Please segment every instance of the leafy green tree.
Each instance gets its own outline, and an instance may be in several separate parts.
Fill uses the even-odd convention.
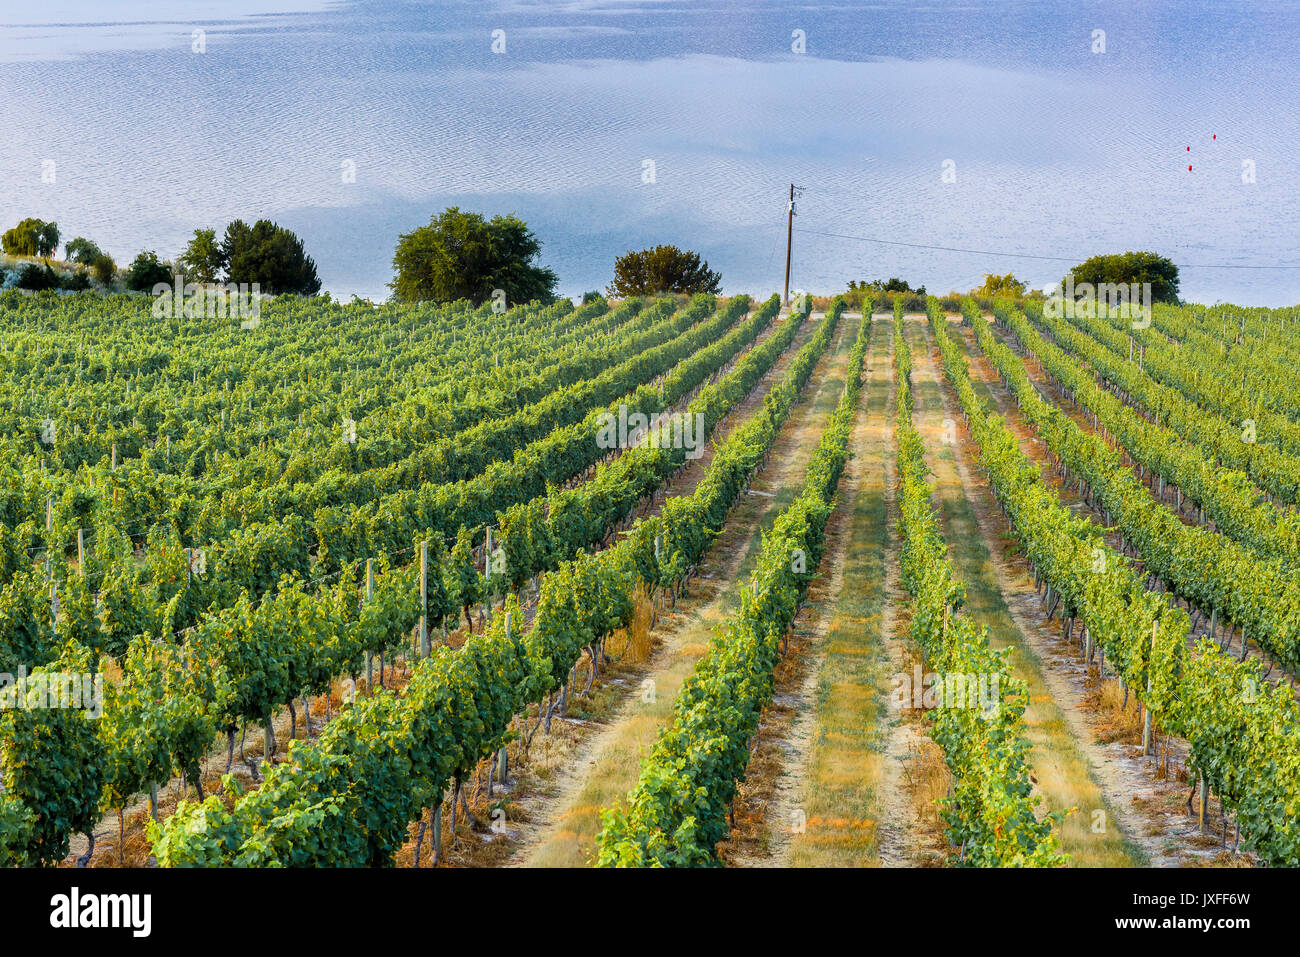
[[[178,262],[187,281],[208,284],[217,283],[227,265],[226,257],[221,244],[217,239],[215,229],[196,229],[193,237],[180,257]]]
[[[721,274],[709,269],[708,263],[702,260],[698,253],[669,245],[662,245],[639,251],[629,251],[616,260],[614,279],[606,289],[611,297],[649,296],[663,293],[694,294],[703,292],[718,295],[721,291]]]
[[[108,254],[101,254],[92,261],[90,268],[92,277],[102,285],[108,286],[116,276],[117,269],[115,261]]]
[[[1004,275],[985,274],[983,284],[972,292],[972,296],[994,298],[998,297],[1023,298],[1026,290],[1026,283],[1016,279],[1011,272]]]
[[[92,241],[83,237],[77,237],[67,243],[65,249],[66,260],[88,268],[103,254],[99,247]]]
[[[60,233],[56,222],[51,221],[43,224],[38,233],[38,254],[44,257],[52,257],[59,245],[60,239]]]
[[[553,270],[534,264],[542,245],[523,221],[513,215],[494,217],[489,221],[479,214],[452,207],[432,218],[429,224],[399,237],[393,260],[396,275],[390,286],[396,299],[403,302],[449,302],[466,298],[479,306],[501,290],[509,303],[553,300],[558,277]]]
[[[1099,284],[1151,284],[1151,297],[1153,302],[1178,302],[1179,278],[1178,267],[1169,259],[1152,252],[1129,252],[1121,254],[1093,256],[1072,269],[1065,279],[1072,276],[1075,287],[1083,283]]]
[[[926,290],[924,285],[914,288],[905,280],[892,276],[889,280],[879,279],[874,281],[850,282],[848,292],[845,297],[847,304],[853,308],[859,308],[865,299],[871,299],[877,308],[889,311],[893,309],[896,303],[902,301],[904,310],[925,312],[926,306]]]
[[[869,292],[886,293],[900,293],[913,294],[922,296],[926,295],[926,290],[924,285],[914,288],[906,281],[895,276],[887,280],[882,279],[871,282],[860,282],[850,281],[849,290],[865,290]]]
[[[6,254],[17,256],[49,256],[53,250],[47,245],[50,235],[54,237],[56,247],[58,234],[57,225],[32,217],[21,220],[17,225],[0,236],[0,246]]]
[[[220,252],[227,271],[227,282],[257,284],[263,294],[272,295],[284,294],[313,295],[319,291],[321,285],[314,260],[306,254],[302,240],[291,231],[268,220],[258,220],[251,227],[241,220],[236,220],[227,226]]]
[[[126,286],[129,290],[148,292],[158,283],[170,283],[174,280],[171,263],[160,261],[155,251],[146,251],[138,254],[128,269],[126,277]]]

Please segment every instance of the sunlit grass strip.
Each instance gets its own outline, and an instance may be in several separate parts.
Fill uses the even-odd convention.
[[[864,319],[851,352],[845,390],[812,455],[801,490],[764,537],[756,569],[742,598],[740,610],[716,637],[674,701],[674,722],[664,731],[643,764],[640,780],[630,795],[627,808],[604,811],[598,867],[705,866],[718,863],[715,846],[729,833],[728,811],[752,754],[750,746],[772,691],[774,668],[807,586],[815,575],[823,552],[825,525],[833,509],[834,495],[848,455],[847,444],[858,409],[863,364],[871,326]],[[842,298],[831,309],[843,311]]]
[[[1004,654],[990,649],[988,631],[958,612],[965,600],[965,585],[958,581],[933,508],[923,439],[912,422],[913,404],[910,381],[911,351],[903,336],[901,315],[896,312],[894,338],[897,376],[898,416],[897,426],[902,582],[911,597],[910,637],[923,649],[928,665],[941,676],[977,677],[978,684],[994,691],[987,700],[940,703],[928,732],[943,750],[954,781],[953,793],[941,803],[949,840],[960,849],[955,863],[968,866],[1059,866],[1067,862],[1053,828],[1057,817],[1038,820],[1025,756],[1030,746],[1023,733],[1023,716],[1028,700],[1025,683],[1013,676]]]
[[[1015,435],[975,397],[966,362],[948,333],[947,322],[932,299],[929,317],[949,380],[960,401],[987,476],[1040,585],[1047,586],[1052,607],[1060,601],[1067,621],[1078,620],[1154,718],[1155,724],[1186,739],[1191,747],[1189,763],[1236,813],[1245,845],[1274,866],[1298,866],[1300,859],[1300,711],[1289,685],[1269,686],[1257,662],[1236,662],[1205,638],[1188,654],[1189,617],[1160,594],[1144,589],[1145,576],[1106,543],[1101,529],[1065,507],[1021,449]]]

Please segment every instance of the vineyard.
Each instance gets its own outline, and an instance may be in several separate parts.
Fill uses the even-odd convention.
[[[262,302],[259,320],[155,311],[148,297],[2,293],[0,303],[0,861],[7,866],[150,867],[1300,866],[1300,423],[1300,310],[1156,305],[1145,323],[1101,306],[1063,315],[1035,298],[912,313],[825,301],[695,295],[517,305],[402,305],[284,296]]]

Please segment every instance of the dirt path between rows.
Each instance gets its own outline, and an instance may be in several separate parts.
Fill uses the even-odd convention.
[[[1124,719],[1133,714],[1133,703],[1119,719],[1107,696],[1115,682],[1099,682],[1095,667],[1088,672],[1076,642],[1064,641],[1058,626],[1046,620],[1026,562],[1020,555],[1010,528],[982,475],[975,480],[978,493],[971,498],[983,535],[990,543],[998,585],[1019,628],[1076,742],[1088,757],[1092,773],[1118,825],[1150,867],[1197,866],[1227,862],[1215,838],[1200,835],[1196,820],[1186,813],[1187,784],[1174,772],[1160,777],[1155,756],[1143,756],[1135,738],[1141,727]],[[1059,484],[1044,445],[1022,416],[1000,377],[974,341],[973,329],[952,325],[951,334],[967,356],[974,389],[1018,436],[1022,450],[1038,467],[1063,504],[1097,520],[1080,496]],[[961,457],[969,474],[977,474],[968,441]],[[942,391],[949,408],[958,409],[955,396],[945,380]]]
[[[734,506],[723,531],[702,562],[699,576],[691,583],[690,596],[660,620],[656,636],[659,643],[647,666],[625,680],[624,693],[605,724],[592,730],[550,775],[546,787],[520,808],[527,821],[520,829],[507,864],[523,866],[587,866],[594,861],[601,808],[623,801],[639,775],[642,757],[672,716],[672,703],[680,686],[705,651],[712,632],[736,609],[747,567],[753,563],[761,543],[761,532],[793,497],[824,422],[840,397],[856,322],[842,318],[837,334],[807,385],[804,399],[792,412],[776,440],[766,466],[759,471],[748,493]],[[764,393],[778,380],[795,351],[793,347],[733,418],[737,426],[762,407]],[[673,494],[687,494],[703,474],[702,468],[692,483],[679,483]]]
[[[1136,821],[1122,809],[1127,803],[1121,793],[1105,789],[1104,775],[1097,770],[1108,758],[1090,747],[1094,735],[1078,721],[1071,721],[1071,700],[1063,698],[1032,644],[1039,621],[1023,614],[1023,588],[996,565],[996,544],[991,540],[989,507],[996,513],[986,480],[975,478],[968,448],[958,441],[957,424],[961,418],[954,401],[941,386],[942,370],[923,318],[918,317],[907,325],[916,360],[913,373],[917,428],[925,438],[942,527],[958,576],[967,590],[965,614],[987,629],[993,649],[1010,648],[1013,674],[1025,682],[1030,696],[1024,719],[1035,793],[1042,801],[1042,811],[1067,814],[1058,832],[1063,848],[1076,866],[1129,866],[1143,862],[1146,852],[1133,853],[1132,835],[1139,833]]]
[[[828,527],[823,576],[814,583],[779,678],[772,714],[764,723],[761,746],[740,797],[761,802],[751,827],[738,826],[728,843],[728,862],[736,866],[809,867],[900,866],[917,862],[928,842],[909,783],[909,763],[925,743],[917,722],[888,710],[891,677],[910,666],[905,644],[895,636],[897,559],[890,533],[893,490],[893,445],[894,383],[891,320],[873,320],[861,408],[850,442],[851,456]]]

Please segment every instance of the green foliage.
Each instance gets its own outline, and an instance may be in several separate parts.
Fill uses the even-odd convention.
[[[536,300],[550,303],[558,278],[552,270],[535,264],[542,246],[524,222],[512,214],[485,220],[481,214],[463,211],[452,206],[431,219],[430,223],[400,237],[392,260],[396,275],[390,285],[396,300],[404,302],[450,302],[464,298],[477,305],[490,301],[500,289],[508,304]]]
[[[90,278],[82,272],[75,272],[62,275],[59,279],[58,284],[58,288],[68,291],[77,292],[89,290],[91,286]]]
[[[35,256],[50,257],[58,247],[60,236],[57,224],[52,221],[48,222],[32,217],[21,220],[18,225],[7,231],[0,238],[0,246],[6,254],[16,256]]]
[[[195,229],[194,235],[177,262],[187,282],[210,284],[219,282],[227,265],[226,255],[221,243],[217,241],[215,229]]]
[[[899,304],[908,312],[924,311],[926,307],[926,294],[924,285],[913,290],[907,281],[895,277],[887,280],[865,281],[850,281],[848,291],[845,296],[848,307],[855,309],[859,308],[865,299],[873,300],[875,309],[891,310]]]
[[[1002,297],[1018,300],[1024,297],[1026,289],[1026,283],[1016,279],[1012,272],[1004,275],[992,274],[985,274],[983,284],[970,292],[973,297]]]
[[[31,815],[29,829],[21,823],[22,814],[10,805],[6,826],[21,829],[27,836],[20,857],[27,862],[40,865],[56,863],[68,854],[70,833],[89,831],[100,820],[100,796],[104,780],[104,751],[93,709],[86,707],[49,707],[49,696],[72,681],[82,685],[81,676],[93,674],[91,654],[70,644],[52,666],[33,669],[28,677],[25,707],[0,707],[0,779],[7,799],[21,803]],[[16,836],[0,837],[0,844],[17,844]],[[13,685],[5,691],[12,698],[18,689]]]
[[[47,290],[59,288],[60,282],[58,274],[47,264],[28,263],[21,268],[17,285],[21,288],[37,291]]]
[[[501,331],[490,340],[504,358],[532,350],[538,373],[499,380],[496,361],[482,362],[483,341],[462,342],[459,354],[485,367],[480,380],[498,386],[497,392],[437,407],[438,419],[412,423],[408,445],[357,456],[357,503],[392,498],[367,512],[368,522],[324,525],[301,518],[304,504],[339,500],[341,472],[312,470],[318,456],[268,457],[269,468],[247,473],[225,460],[219,490],[209,490],[188,463],[199,457],[212,469],[213,447],[258,456],[263,430],[204,429],[200,415],[177,416],[166,379],[176,371],[149,352],[111,367],[73,356],[80,377],[51,389],[51,405],[62,416],[110,405],[88,399],[117,368],[129,369],[126,423],[96,425],[94,438],[119,445],[115,470],[107,447],[70,433],[65,420],[53,451],[29,433],[31,465],[0,490],[7,586],[3,650],[17,661],[38,662],[57,654],[44,575],[24,572],[29,547],[53,549],[52,577],[59,583],[58,637],[126,653],[132,661],[102,723],[108,802],[120,802],[168,766],[191,774],[214,729],[256,720],[335,675],[353,673],[365,652],[407,646],[420,610],[415,567],[391,568],[384,553],[411,559],[412,536],[431,535],[430,620],[439,622],[439,537],[495,515],[495,505],[551,496],[552,484],[584,470],[604,455],[594,442],[597,413],[608,401],[648,409],[683,399],[758,336],[777,311],[774,300],[742,323],[748,301],[737,297],[714,315],[713,297],[699,297],[683,310],[631,301],[610,314],[603,301],[575,312],[568,301],[546,310],[525,309],[494,320]],[[683,451],[645,448],[597,470],[601,478],[573,500],[582,523],[521,524],[538,570],[598,539],[683,461]],[[93,310],[89,337],[117,343],[132,324],[154,327],[147,303],[115,299],[116,314]],[[598,585],[583,605],[599,619],[581,632],[600,638],[624,619],[630,607],[627,588]],[[510,701],[544,687],[550,672],[536,646],[520,647]],[[354,565],[338,557],[348,546],[379,552],[374,596],[364,604]],[[194,624],[173,670],[167,658],[134,658],[138,641],[154,650],[171,647],[135,637],[140,630],[165,639]],[[474,441],[438,441],[455,459],[421,459],[430,436],[442,436],[454,414],[474,433]],[[227,363],[207,389],[222,402],[231,396],[230,380],[257,378],[260,352],[252,351],[253,369]],[[328,538],[337,580],[321,587],[296,584],[292,576],[322,575],[310,553]],[[773,362],[794,320],[743,364],[745,381],[753,384],[757,360]],[[180,543],[207,542],[207,569],[188,576]],[[475,456],[510,456],[522,435],[540,437],[527,454],[482,471]],[[55,453],[72,456],[67,484],[35,460]],[[86,561],[75,570],[64,560],[80,528],[88,530]],[[449,347],[468,315],[461,306],[440,314]],[[288,399],[283,417],[297,421],[296,390],[268,382],[264,392]],[[434,468],[465,469],[469,477],[444,485],[429,482]],[[36,303],[22,298],[14,321],[38,329]],[[80,339],[80,314],[53,325],[59,337]],[[176,436],[169,454],[143,437],[157,430]],[[377,482],[383,474],[421,487],[421,495]],[[562,552],[534,547],[563,529]],[[320,374],[309,349],[292,349],[307,362],[303,376]],[[55,487],[49,532],[45,530],[46,481]],[[727,377],[726,396],[744,396],[743,382]],[[526,414],[483,415],[503,403]],[[700,394],[710,410],[720,408],[712,398],[721,383]],[[393,474],[384,455],[393,455],[409,472]],[[500,722],[505,706],[499,701],[483,713]],[[325,328],[338,335],[339,317],[326,311]],[[191,362],[168,341],[169,361]],[[28,400],[20,390],[11,408],[17,415]],[[144,542],[123,530],[149,528]],[[376,396],[387,409],[392,391],[384,388]],[[603,574],[597,581],[624,582],[621,574]],[[170,464],[188,469],[183,476],[162,471]],[[161,402],[143,384],[152,375]],[[156,712],[161,698],[177,709]],[[338,419],[325,415],[331,437]],[[458,385],[474,382],[457,370]],[[263,512],[270,500],[283,512]]]
[[[1238,815],[1244,844],[1274,866],[1300,865],[1300,833],[1292,823],[1300,789],[1300,764],[1291,757],[1300,752],[1300,709],[1286,685],[1269,689],[1256,662],[1231,660],[1212,641],[1202,640],[1188,653],[1188,616],[1162,593],[1146,590],[1147,568],[1136,569],[1109,547],[1097,526],[1065,508],[1021,450],[1019,439],[976,398],[965,361],[948,335],[946,322],[934,311],[930,317],[948,377],[967,416],[985,470],[1036,575],[1060,595],[1065,615],[1079,620],[1153,716],[1155,726],[1185,738],[1191,747],[1190,764]],[[1110,509],[1119,510],[1106,485],[1123,486],[1128,473],[1114,465],[1107,475],[1085,471],[1092,450],[1067,446],[1083,435],[1068,417],[1053,409],[1062,422],[1046,432],[1071,470],[1088,476]],[[1025,401],[1028,397],[1004,344],[994,342],[977,310],[966,310],[978,336]],[[1139,517],[1147,494],[1140,486],[1123,493],[1134,500],[1118,523],[1148,548],[1161,542]],[[1261,605],[1271,610],[1271,598]]]
[[[888,280],[862,281],[850,281],[849,288],[851,292],[862,290],[867,293],[878,295],[884,293],[906,293],[924,296],[926,293],[924,285],[914,288],[906,281],[896,277],[892,277]]]
[[[1141,555],[1149,572],[1160,575],[1180,598],[1216,612],[1251,635],[1265,649],[1293,669],[1300,661],[1300,580],[1293,571],[1300,548],[1296,540],[1296,517],[1260,502],[1245,475],[1225,476],[1217,462],[1134,412],[1096,384],[1092,374],[1080,371],[1060,349],[1040,338],[1023,314],[1001,302],[996,314],[1084,404],[1093,408],[1106,428],[1123,437],[1127,453],[1160,474],[1175,478],[1216,521],[1215,531],[1187,523],[1156,499],[1102,438],[1085,434],[1037,396],[1017,357],[993,339],[982,317],[976,317],[976,331],[1019,397],[1026,414],[1061,459],[1093,489],[1094,499],[1124,527],[1126,540]],[[1125,367],[1130,374],[1141,372],[1125,362],[1110,362],[1095,354],[1099,368]],[[1082,345],[1058,322],[1060,339],[1081,349]],[[1131,394],[1146,395],[1137,384]],[[1034,310],[1046,326],[1051,320]],[[1086,351],[1102,349],[1090,342]]]
[[[174,281],[171,263],[159,260],[156,251],[143,251],[137,255],[128,268],[125,279],[126,288],[132,291],[151,293],[155,286],[159,284],[171,285]]]
[[[5,793],[0,795],[0,864],[12,866],[27,866],[33,863],[28,857],[27,850],[32,841],[36,816],[19,797]]]
[[[22,667],[31,667],[48,663],[58,655],[48,601],[49,588],[43,575],[29,567],[16,572],[0,591],[0,673],[18,674]]]
[[[1129,252],[1120,254],[1100,255],[1091,257],[1081,264],[1072,268],[1066,278],[1072,276],[1076,289],[1080,284],[1089,283],[1095,287],[1102,284],[1151,284],[1151,301],[1174,303],[1178,302],[1179,282],[1178,267],[1169,259],[1152,252]]]
[[[37,251],[39,255],[47,257],[53,256],[58,247],[60,239],[60,232],[55,222],[50,221],[43,224],[38,233]]]
[[[959,613],[965,601],[965,587],[957,578],[933,507],[924,440],[912,423],[911,352],[903,334],[902,310],[895,314],[894,349],[898,389],[897,458],[899,474],[900,529],[903,543],[900,559],[901,581],[911,597],[911,637],[924,651],[929,668],[942,676],[976,676],[984,684],[977,707],[968,701],[945,701],[934,711],[930,734],[943,750],[954,779],[953,793],[942,800],[940,812],[948,826],[948,837],[953,847],[960,847],[959,862],[966,866],[1058,866],[1065,863],[1052,829],[1061,819],[1052,815],[1041,821],[1036,817],[1022,716],[1029,699],[1024,683],[1013,676],[1005,655],[990,649],[987,630]]]
[[[485,635],[474,636],[456,653],[442,647],[420,664],[400,704],[382,694],[336,719],[317,743],[294,750],[291,762],[271,770],[265,785],[230,812],[213,800],[202,807],[187,805],[153,837],[160,862],[170,865],[203,863],[356,865],[386,863],[405,839],[408,822],[480,759],[509,740],[511,719],[524,704],[541,698],[567,676],[577,658],[628,620],[635,581],[631,552],[646,546],[629,541],[596,557],[579,552],[544,578],[538,613],[529,632],[522,633],[522,612],[512,596]],[[748,300],[733,299],[716,319],[695,327],[681,346],[688,358],[656,386],[637,389],[637,401],[671,402],[689,393],[768,325],[780,306],[774,296],[741,326],[717,338],[745,312]],[[579,513],[622,518],[684,461],[684,451],[641,446],[600,467]],[[796,314],[746,356],[729,375],[701,391],[692,405],[712,426],[749,392],[806,321]],[[363,606],[362,614],[400,600],[411,610],[383,615],[407,641],[418,609],[410,568],[379,573],[374,598]],[[586,521],[572,522],[573,512],[561,508],[547,531],[553,546],[571,550],[593,532]],[[458,601],[456,577],[474,582],[468,529],[462,530],[446,569],[448,601]],[[824,326],[794,364],[783,394],[790,403],[833,331]],[[740,494],[744,469],[757,465],[750,456],[729,458],[728,479],[712,486],[711,496]],[[321,616],[340,637],[351,629],[346,600],[337,600]],[[249,638],[218,642],[228,657]],[[300,609],[288,621],[315,618]],[[592,449],[591,431],[585,431],[583,445]],[[634,475],[642,491],[625,487]],[[711,507],[708,512],[725,516],[725,508]],[[763,430],[776,428],[763,417]]]
[[[40,232],[44,225],[44,221],[34,218],[25,218],[14,227],[6,231],[0,239],[0,244],[4,253],[14,256],[37,256],[40,239]]]
[[[227,226],[221,245],[219,259],[211,246],[212,236],[207,235],[210,231],[199,229],[186,251],[185,257],[196,256],[196,268],[205,272],[220,264],[226,266],[228,283],[259,285],[261,293],[266,295],[293,294],[311,296],[319,292],[321,285],[314,260],[306,254],[302,240],[289,230],[267,220],[258,220],[251,227],[241,220],[235,220]]]
[[[629,251],[616,259],[613,280],[607,288],[607,295],[617,298],[669,294],[694,295],[700,293],[721,294],[721,274],[711,270],[698,253],[669,245],[660,245],[640,251]]]
[[[67,243],[65,247],[65,256],[68,261],[87,267],[93,264],[95,260],[104,255],[98,246],[90,240],[79,236]]]
[[[756,571],[742,596],[740,610],[717,635],[674,701],[674,718],[643,763],[640,778],[624,809],[604,810],[598,866],[677,867],[718,865],[715,848],[729,831],[728,810],[749,760],[750,744],[772,691],[773,673],[785,637],[822,556],[824,532],[838,481],[848,457],[847,444],[856,415],[870,322],[862,322],[850,356],[846,388],[813,453],[801,490],[764,537]],[[792,365],[791,376],[769,395],[771,418],[760,417],[741,427],[718,449],[708,475],[691,499],[703,506],[711,532],[720,529],[726,510],[774,437],[798,394],[797,386],[829,342],[847,302],[838,296],[817,334]],[[698,543],[701,553],[711,539],[710,535]],[[716,496],[716,509],[707,501]]]
[[[168,700],[165,667],[154,667],[148,659],[158,656],[152,640],[144,637],[132,644],[124,669],[125,677],[120,684],[112,683],[107,690],[108,696],[100,730],[105,747],[103,800],[106,807],[116,809],[125,808],[134,795],[153,785],[164,785],[171,775],[171,756],[168,744],[170,729],[166,722],[168,711],[188,703],[179,697]]]
[[[94,259],[90,265],[91,274],[95,281],[105,286],[109,285],[115,278],[117,270],[116,264],[112,257],[106,254],[102,254]]]

